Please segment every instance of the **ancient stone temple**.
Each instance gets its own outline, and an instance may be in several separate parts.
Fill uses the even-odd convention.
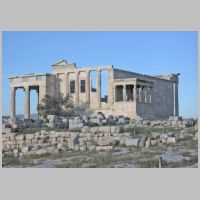
[[[25,108],[24,119],[30,119],[30,90],[37,90],[38,94],[38,103],[47,95],[53,96],[66,95],[70,94],[76,107],[86,106],[96,112],[103,112],[106,116],[111,115],[115,116],[120,115],[126,116],[133,119],[138,116],[139,116],[145,119],[164,119],[170,116],[179,116],[178,93],[178,74],[170,74],[155,76],[144,75],[133,72],[117,69],[110,65],[106,66],[88,67],[77,67],[76,64],[69,64],[64,60],[52,65],[52,74],[26,74],[26,75],[10,77],[11,101],[11,108],[10,117],[15,118],[15,104],[16,90],[19,88],[23,88],[25,93]],[[106,83],[107,95],[102,96],[102,86],[105,85],[105,82],[102,83],[102,72],[107,71],[107,83]],[[91,75],[95,71],[95,78]]]

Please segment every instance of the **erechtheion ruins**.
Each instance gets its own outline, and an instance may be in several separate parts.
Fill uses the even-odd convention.
[[[75,106],[80,107],[83,105],[87,105],[88,107],[96,112],[103,112],[106,116],[111,115],[122,115],[134,119],[137,115],[145,119],[164,119],[170,116],[179,116],[178,101],[178,74],[172,74],[153,76],[145,75],[113,68],[111,65],[106,66],[88,67],[80,68],[75,65],[77,64],[69,64],[64,60],[52,65],[52,74],[32,74],[10,77],[11,97],[11,108],[10,117],[15,118],[15,104],[16,89],[23,88],[25,92],[25,108],[24,119],[30,119],[30,90],[37,90],[38,94],[38,102],[47,95],[53,96],[64,95],[64,96],[70,94],[74,102]],[[107,95],[103,97],[101,92],[102,84],[102,71],[107,71]],[[91,74],[94,70],[97,76],[92,78]]]

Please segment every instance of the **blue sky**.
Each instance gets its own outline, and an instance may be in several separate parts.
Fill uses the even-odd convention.
[[[42,73],[51,72],[51,65],[60,60],[65,59],[70,63],[75,63],[80,67],[104,65],[110,64],[115,67],[144,74],[155,75],[169,73],[180,73],[179,95],[180,115],[184,117],[197,117],[198,107],[198,32],[141,32],[136,32],[3,32],[2,44],[3,54],[3,64],[2,77],[3,85],[2,89],[3,109],[3,115],[9,115],[10,109],[10,93],[8,76],[30,73]],[[16,113],[20,114],[24,113],[24,98],[22,90],[17,90],[17,106]],[[31,102],[32,104],[31,113],[36,113],[36,93],[31,92]]]

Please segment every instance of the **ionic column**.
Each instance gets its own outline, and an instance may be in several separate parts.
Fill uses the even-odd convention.
[[[24,88],[25,92],[25,108],[24,119],[30,119],[30,93],[29,86],[28,86]]]
[[[126,89],[126,85],[123,85],[123,101],[126,101],[127,99]]]
[[[141,102],[141,95],[142,87],[140,85],[139,90],[139,102]]]
[[[39,101],[39,86],[38,89],[36,91],[38,96],[37,97],[37,109],[38,107],[40,102]],[[39,118],[39,111],[38,113],[38,120]],[[37,110],[38,112],[38,109]]]
[[[79,106],[79,72],[80,71],[76,72],[76,76],[75,87],[75,105],[78,106]]]
[[[101,70],[98,70],[97,73],[97,107],[100,108],[101,106]]]
[[[178,83],[175,83],[175,116],[179,116],[179,109],[178,96]]]
[[[150,86],[149,91],[149,103],[152,103],[152,91],[151,93],[152,89]]]
[[[11,88],[11,105],[10,109],[11,107],[10,113],[10,117],[11,119],[15,118],[15,109],[16,101],[15,103],[16,92],[16,88],[12,87]]]
[[[65,90],[65,94],[64,94],[66,97],[69,93],[69,74],[68,72],[65,76],[65,86],[66,86]]]
[[[137,85],[135,84],[133,88],[133,101],[136,101],[137,99]]]
[[[88,71],[86,71],[86,102],[88,105],[89,107],[90,103],[90,72]]]
[[[145,103],[147,103],[147,89],[148,88],[144,87],[144,91]]]

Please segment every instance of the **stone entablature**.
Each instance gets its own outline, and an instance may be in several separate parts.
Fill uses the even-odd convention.
[[[30,90],[34,89],[38,91],[38,104],[45,95],[55,96],[64,95],[70,95],[76,107],[80,107],[85,105],[96,112],[103,112],[106,116],[111,115],[123,115],[132,118],[139,116],[150,119],[163,118],[167,118],[172,115],[179,116],[178,105],[178,74],[170,74],[155,76],[150,76],[122,70],[116,69],[111,65],[92,67],[88,67],[78,68],[75,63],[69,64],[64,60],[52,65],[52,74],[30,74],[19,76],[10,77],[11,97],[11,118],[15,118],[15,93],[17,88],[24,88],[25,94],[25,119],[30,119]],[[107,83],[107,96],[102,97],[102,71],[107,71],[108,82]],[[96,72],[96,77],[91,76],[91,72]],[[92,83],[96,83],[94,88]]]

